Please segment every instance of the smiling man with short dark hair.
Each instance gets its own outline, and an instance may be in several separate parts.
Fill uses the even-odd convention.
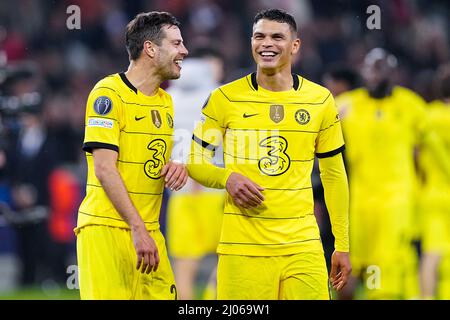
[[[350,271],[348,233],[348,191],[347,178],[341,153],[344,149],[344,142],[337,110],[332,96],[327,89],[291,72],[293,56],[298,53],[300,46],[295,19],[284,11],[273,9],[259,12],[255,17],[251,42],[253,57],[257,65],[256,72],[220,87],[213,91],[203,109],[202,122],[194,131],[189,168],[189,175],[206,186],[227,189],[228,193],[225,206],[221,237],[218,247],[219,258],[218,269],[218,299],[330,299],[328,275],[318,226],[315,218],[311,176],[315,155],[319,160],[326,201],[336,241],[332,258],[331,283],[338,291],[345,285]],[[214,167],[208,160],[223,139],[225,168]]]

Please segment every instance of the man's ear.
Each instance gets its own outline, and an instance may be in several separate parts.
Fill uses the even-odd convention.
[[[301,46],[301,40],[298,38],[294,40],[292,47],[292,52],[290,52],[294,55],[298,53]]]
[[[156,45],[152,42],[148,40],[144,42],[143,47],[143,52],[147,55],[152,58],[154,58],[156,54]]]

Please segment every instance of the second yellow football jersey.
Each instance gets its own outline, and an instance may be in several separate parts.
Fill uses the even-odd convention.
[[[359,271],[359,267],[380,263],[391,263],[399,259],[399,252],[405,248],[416,231],[417,222],[414,217],[414,196],[416,179],[415,175],[414,154],[415,147],[427,133],[428,123],[424,101],[412,91],[396,86],[388,97],[380,99],[371,98],[366,88],[357,89],[340,95],[336,100],[339,108],[346,145],[346,154],[350,191],[350,241],[353,269]]]
[[[302,252],[307,248],[322,249],[319,230],[314,214],[314,206],[311,179],[311,175],[315,156],[324,157],[336,155],[345,148],[338,115],[333,98],[328,90],[297,75],[293,75],[293,87],[290,91],[277,92],[269,91],[257,85],[255,73],[225,85],[213,91],[204,106],[202,124],[195,129],[193,140],[205,148],[214,149],[223,141],[225,164],[226,168],[244,175],[265,189],[263,193],[265,197],[263,204],[257,208],[245,209],[235,205],[232,199],[228,194],[225,205],[222,231],[217,253],[262,256],[284,255]]]
[[[93,148],[106,148],[118,152],[118,158],[117,167],[132,201],[142,218],[148,230],[154,230],[159,228],[159,216],[164,186],[164,180],[160,175],[162,168],[168,161],[171,156],[173,128],[173,107],[171,98],[162,88],[153,96],[145,96],[131,84],[123,73],[106,77],[97,83],[89,95],[86,108],[86,123],[83,149],[86,153],[88,171],[86,195],[79,209],[77,230],[87,225],[103,225],[128,228],[127,224],[115,209],[102,187],[95,174],[92,153]]]
[[[375,99],[370,97],[366,89],[361,88],[344,94],[338,97],[337,101],[340,110],[344,135],[346,142],[346,157],[349,168],[349,176],[351,192],[351,203],[359,203],[361,208],[374,208],[371,199],[375,199],[376,207],[402,202],[410,204],[415,180],[414,153],[415,146],[420,143],[421,136],[425,134],[428,123],[423,100],[413,92],[405,88],[394,87],[391,95],[382,99]]]
[[[430,127],[434,130],[439,137],[442,144],[446,152],[450,156],[450,106],[445,104],[443,101],[433,101],[426,110],[429,116]],[[438,192],[449,188],[449,182],[446,175],[442,171],[442,167],[436,160],[432,152],[428,148],[424,148],[421,153],[420,161],[425,171],[425,184],[427,188],[431,188]]]

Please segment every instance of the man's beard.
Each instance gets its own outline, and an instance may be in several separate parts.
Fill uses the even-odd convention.
[[[169,68],[168,69],[163,71],[161,76],[163,81],[168,80],[174,80],[179,78],[180,76],[180,74],[175,72]]]
[[[368,88],[368,92],[371,97],[377,99],[381,99],[387,96],[391,95],[392,89],[392,87],[389,80],[388,81],[387,79],[382,81],[378,84],[372,88]]]
[[[160,61],[160,65],[165,67],[161,68],[161,77],[163,81],[170,80],[178,79],[180,77],[180,73],[175,71],[174,69],[175,67],[173,66],[174,62],[171,58],[170,62],[164,61]]]

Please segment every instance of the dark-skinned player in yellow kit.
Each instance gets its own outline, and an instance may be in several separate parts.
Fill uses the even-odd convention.
[[[349,175],[351,199],[349,216],[351,225],[350,229],[351,261],[353,268],[353,273],[346,288],[339,293],[342,299],[352,299],[358,282],[365,283],[358,292],[368,299],[412,299],[418,297],[417,252],[413,242],[420,230],[421,224],[417,215],[417,206],[418,202],[415,151],[424,148],[433,156],[433,160],[448,182],[450,175],[450,161],[445,147],[430,120],[424,100],[413,91],[395,84],[392,77],[397,67],[397,58],[382,48],[374,48],[368,52],[364,60],[362,72],[364,86],[344,93],[336,98],[342,121],[342,126],[347,145],[346,154],[346,162]]]
[[[349,257],[348,222],[348,205],[349,201],[347,178],[342,156],[344,145],[338,114],[333,97],[327,89],[291,72],[292,58],[301,49],[295,19],[286,12],[276,9],[270,9],[257,14],[254,20],[251,42],[253,56],[257,66],[256,72],[218,88],[211,93],[202,110],[201,122],[194,132],[188,169],[190,176],[205,186],[219,188],[226,188],[227,192],[221,236],[217,251],[219,255],[218,270],[218,299],[330,299],[329,280],[319,229],[315,218],[311,180],[314,158],[318,156],[326,202],[330,215],[334,235],[336,239],[330,276],[331,285],[339,291],[345,284],[351,269]],[[225,168],[216,167],[209,163],[214,150],[222,141],[224,146]]]

